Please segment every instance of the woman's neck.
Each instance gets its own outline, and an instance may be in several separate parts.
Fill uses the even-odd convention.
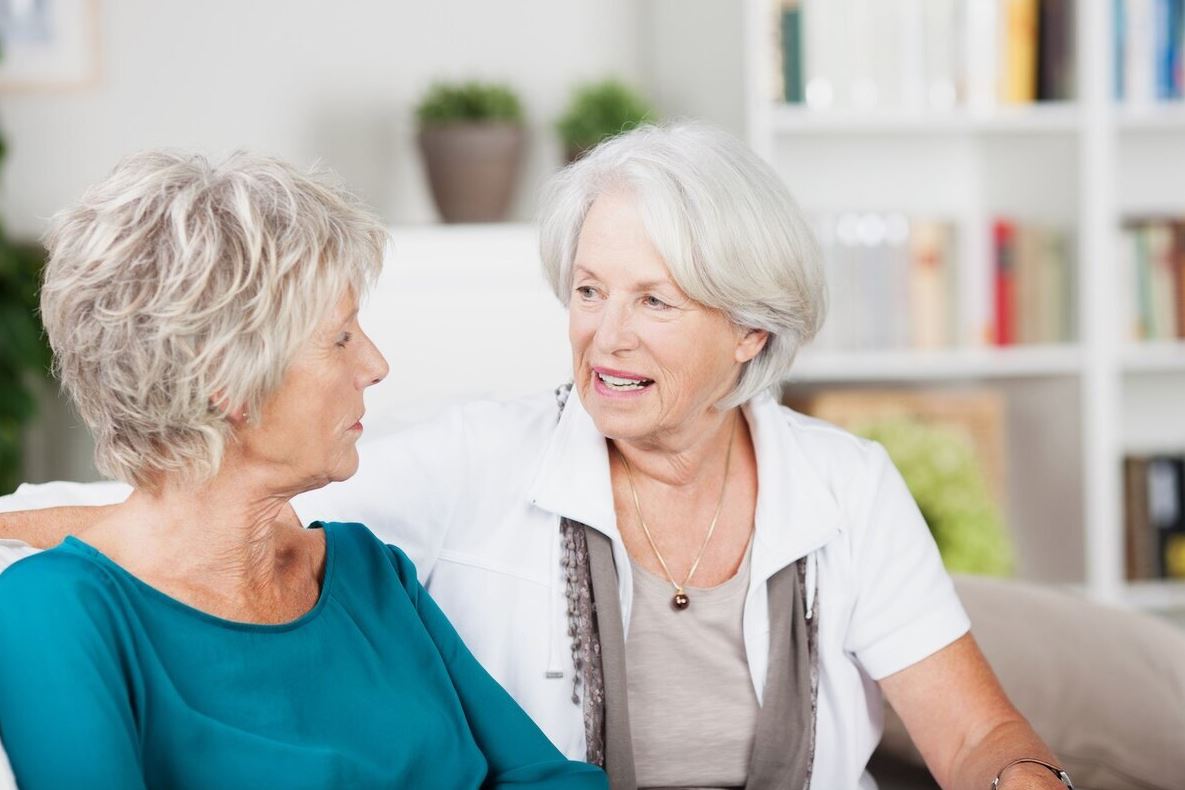
[[[191,589],[201,598],[204,591],[217,596],[229,610],[259,608],[267,611],[288,595],[293,571],[308,558],[299,523],[294,521],[287,501],[296,493],[270,483],[263,474],[224,463],[216,477],[195,486],[169,477],[153,491],[136,489],[125,502],[81,536],[130,572],[174,595],[178,588]]]
[[[611,440],[613,447],[628,463],[634,476],[670,488],[696,488],[707,480],[718,480],[731,442],[738,447],[748,447],[748,434],[747,425],[740,408],[736,407],[725,412],[711,411],[700,421],[676,434],[665,435],[661,438],[636,441]]]

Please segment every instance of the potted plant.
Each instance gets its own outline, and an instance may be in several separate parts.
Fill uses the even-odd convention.
[[[471,81],[463,83],[436,83],[428,91],[416,109],[419,126],[419,144],[425,160],[432,196],[444,222],[490,222],[505,219],[518,175],[524,141],[521,103],[508,85]]]
[[[38,244],[13,244],[0,231],[0,494],[10,493],[21,480],[24,437],[25,428],[36,412],[35,379],[47,377],[50,361],[50,354],[37,313],[37,291],[44,259],[44,249]]]
[[[1007,576],[1011,574],[1014,564],[1012,546],[999,508],[992,496],[970,440],[948,426],[926,424],[910,417],[887,417],[853,427],[853,432],[882,444],[907,485],[933,535],[948,571],[960,573]]]
[[[607,79],[602,81],[580,85],[573,92],[565,112],[556,125],[565,149],[567,161],[571,162],[602,141],[647,122],[657,121],[657,114],[647,100],[631,87],[616,79]]]

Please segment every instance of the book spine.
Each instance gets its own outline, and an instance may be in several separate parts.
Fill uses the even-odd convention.
[[[1127,327],[1126,340],[1138,342],[1145,337],[1139,295],[1138,242],[1138,228],[1125,224],[1120,231],[1120,283],[1122,298],[1121,307],[1124,311]]]
[[[1153,32],[1154,40],[1155,95],[1158,100],[1171,100],[1174,95],[1174,66],[1173,62],[1175,45],[1173,8],[1174,0],[1154,0]]]
[[[968,104],[972,109],[983,110],[989,109],[996,104],[998,93],[999,54],[1001,45],[999,32],[1000,22],[998,0],[967,0],[964,12],[966,51],[964,90]]]
[[[914,222],[911,240],[909,284],[909,307],[911,342],[916,349],[933,349],[945,346],[947,339],[945,335],[946,317],[943,252],[940,226],[935,221]]]
[[[1125,17],[1124,70],[1125,74],[1124,97],[1129,104],[1147,104],[1155,97],[1155,31],[1153,3],[1158,0],[1126,0]]]
[[[995,345],[1006,346],[1015,344],[1015,281],[1014,262],[1015,228],[1009,220],[999,219],[994,226],[994,265],[995,276],[994,303]]]
[[[1004,103],[1019,104],[1032,102],[1036,99],[1037,67],[1037,0],[1004,0],[1004,43],[1003,71],[1001,83],[1001,98]]]
[[[1142,457],[1127,457],[1124,461],[1124,483],[1125,567],[1127,580],[1137,580],[1153,578],[1159,575],[1156,537],[1149,519],[1148,506],[1147,459]]]
[[[1185,339],[1185,220],[1178,220],[1172,223],[1173,243],[1173,260],[1172,271],[1175,299],[1176,327],[1176,339]]]
[[[1126,84],[1127,36],[1126,29],[1128,24],[1126,4],[1126,0],[1113,0],[1113,45],[1114,49],[1113,72],[1113,90],[1116,101],[1124,101],[1126,97],[1125,84]]]
[[[1070,71],[1073,32],[1069,10],[1070,0],[1040,0],[1038,26],[1037,83],[1037,100],[1042,101],[1059,101],[1071,98]]]
[[[1149,238],[1148,249],[1150,273],[1150,288],[1153,330],[1152,337],[1157,340],[1169,340],[1176,337],[1177,329],[1175,277],[1176,262],[1174,252],[1175,246],[1173,231],[1168,223],[1160,221],[1150,225],[1148,229]]]
[[[802,10],[797,0],[785,0],[781,13],[781,33],[783,100],[790,103],[802,103],[804,98],[802,35]]]

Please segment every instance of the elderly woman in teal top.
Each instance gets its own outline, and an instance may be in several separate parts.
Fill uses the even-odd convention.
[[[135,486],[133,495],[81,535],[15,565],[0,577],[0,734],[22,788],[247,787],[604,787],[600,769],[566,760],[474,658],[419,583],[411,561],[358,524],[326,523],[308,531],[281,518],[291,497],[355,473],[365,389],[386,377],[387,363],[358,325],[358,300],[378,273],[386,237],[382,227],[340,188],[274,160],[238,154],[217,168],[196,157],[151,153],[130,158],[53,223],[41,308],[60,377],[95,436],[98,468]]]

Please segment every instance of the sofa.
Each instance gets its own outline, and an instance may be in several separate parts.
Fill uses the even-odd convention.
[[[1059,756],[1080,790],[1182,790],[1185,786],[1185,630],[1145,614],[1104,606],[1064,591],[1021,581],[956,575],[955,586],[971,618],[974,635],[1010,697]],[[884,737],[869,767],[883,790],[913,790],[936,787],[896,714],[886,705]],[[0,497],[0,512],[67,504],[97,504],[122,501],[127,488],[119,484],[56,483],[21,487],[16,494]],[[0,539],[0,569],[32,552],[25,545]],[[0,790],[11,787],[11,777],[0,751]]]

